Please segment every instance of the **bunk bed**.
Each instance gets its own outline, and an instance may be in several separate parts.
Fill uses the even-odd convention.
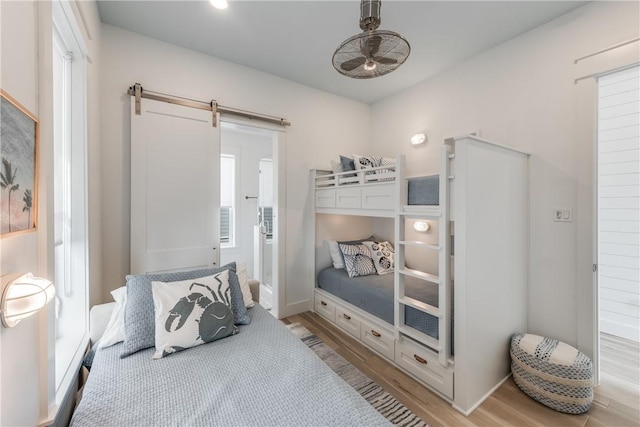
[[[407,179],[405,171],[405,158],[400,156],[384,165],[360,170],[339,172],[320,170],[311,171],[311,190],[314,194],[313,223],[316,230],[314,308],[317,313],[355,337],[452,403],[455,408],[468,415],[509,376],[508,344],[512,334],[526,329],[526,305],[528,238],[528,154],[471,136],[448,140],[441,149],[437,179]],[[393,223],[393,240],[395,248],[395,266],[393,274],[349,278],[345,270],[333,268],[324,255],[324,240],[344,237],[332,234],[331,228],[321,224],[327,216],[346,216],[358,221],[362,218],[386,218]],[[430,221],[437,232],[437,241],[425,241],[407,233],[408,225],[416,219]],[[408,255],[417,251],[437,266],[436,272],[409,268]],[[373,225],[365,234],[376,234]],[[428,192],[427,198],[414,196]]]

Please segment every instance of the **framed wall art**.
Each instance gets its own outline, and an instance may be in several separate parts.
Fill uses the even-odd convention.
[[[0,236],[5,237],[12,234],[36,230],[37,210],[38,141],[39,133],[38,118],[0,88]]]

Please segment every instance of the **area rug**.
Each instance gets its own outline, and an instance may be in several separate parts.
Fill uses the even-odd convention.
[[[337,353],[316,336],[299,323],[294,323],[286,326],[311,349],[337,374],[360,394],[371,405],[394,425],[410,427],[427,427],[429,426],[405,406],[385,391],[376,383]]]

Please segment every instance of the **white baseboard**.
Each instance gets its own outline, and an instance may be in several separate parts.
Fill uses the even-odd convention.
[[[502,385],[512,374],[510,373],[506,376],[488,392],[467,410],[465,410],[459,407],[454,403],[452,406],[453,408],[467,417],[474,411]]]

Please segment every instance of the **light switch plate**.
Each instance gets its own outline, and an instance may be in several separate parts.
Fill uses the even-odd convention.
[[[554,211],[554,221],[559,222],[572,222],[573,218],[572,208],[555,208]]]

